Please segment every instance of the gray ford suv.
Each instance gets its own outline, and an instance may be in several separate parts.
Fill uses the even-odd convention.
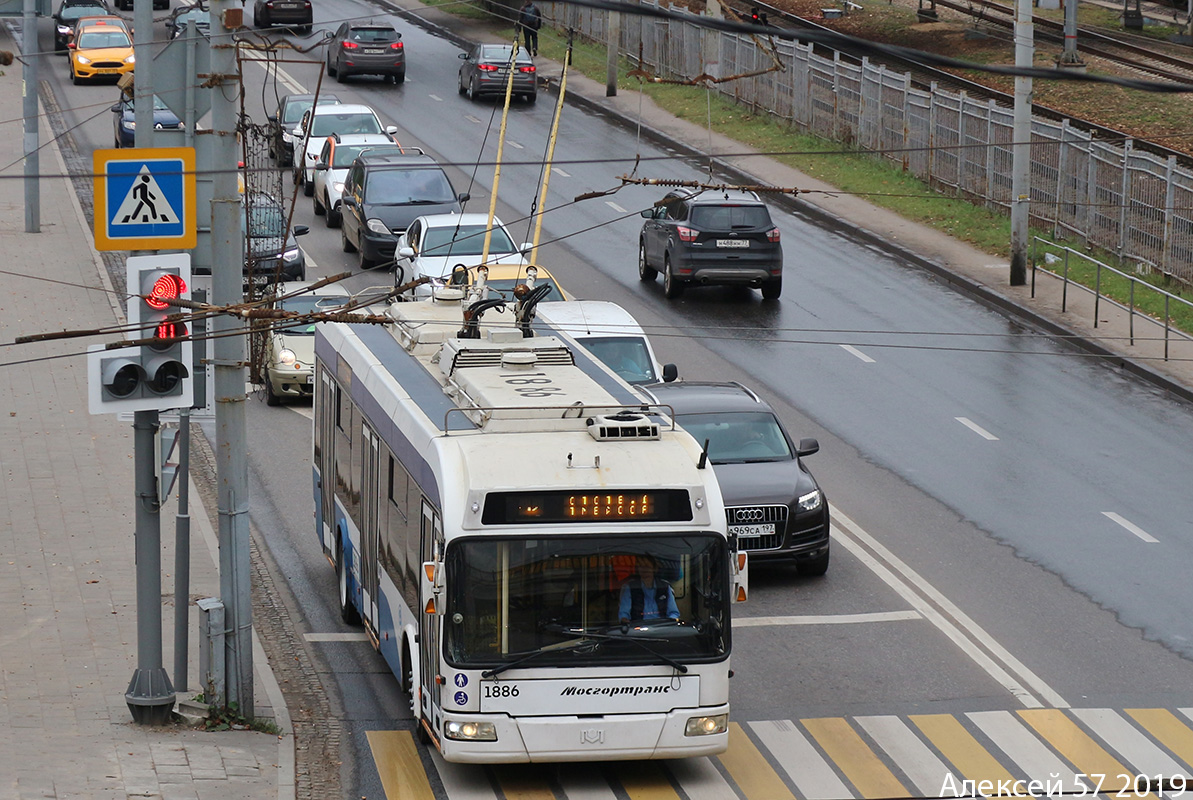
[[[707,441],[708,455],[724,497],[730,536],[736,537],[738,547],[749,552],[751,559],[794,559],[801,575],[824,576],[829,566],[829,514],[827,500],[802,459],[819,451],[818,440],[809,437],[794,443],[770,406],[749,389],[737,382],[723,383],[680,381],[638,387],[651,401],[673,407],[676,421],[702,445]]]
[[[670,192],[659,204],[640,213],[646,219],[640,235],[639,258],[639,276],[643,282],[653,282],[659,273],[663,274],[665,295],[669,298],[679,297],[687,284],[716,285],[745,285],[760,288],[765,299],[778,299],[781,293],[783,260],[779,229],[774,225],[767,207],[754,192],[681,188]]]

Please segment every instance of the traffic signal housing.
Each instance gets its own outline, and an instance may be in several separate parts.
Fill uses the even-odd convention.
[[[191,267],[189,254],[181,253],[162,256],[136,256],[127,259],[127,315],[130,339],[144,341],[140,346],[108,349],[103,345],[89,347],[90,412],[96,414],[143,410],[161,410],[189,408],[193,405],[192,349],[188,324],[178,316],[189,312],[171,301],[191,299]]]

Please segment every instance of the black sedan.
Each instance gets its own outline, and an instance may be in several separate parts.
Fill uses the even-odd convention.
[[[63,0],[53,18],[55,22],[55,32],[54,43],[56,52],[63,52],[67,50],[67,46],[74,34],[75,23],[83,16],[111,15],[111,10],[105,0]]]
[[[651,401],[674,408],[676,422],[706,448],[723,496],[730,535],[736,538],[739,548],[749,552],[751,559],[793,559],[801,575],[824,576],[829,566],[829,510],[826,497],[802,459],[819,451],[817,439],[805,438],[794,443],[769,405],[742,384],[678,381],[639,387]]]
[[[488,44],[482,43],[473,46],[467,53],[462,53],[458,56],[464,62],[460,67],[458,75],[458,91],[474,100],[484,96],[504,96],[509,81],[512,46],[507,44]],[[519,49],[515,60],[512,93],[515,97],[522,97],[529,103],[534,103],[537,95],[536,68],[527,50]]]
[[[120,101],[112,106],[114,131],[114,146],[118,148],[135,146],[135,107],[134,100],[122,94]],[[165,104],[156,94],[153,99],[154,104],[153,115],[155,130],[184,130],[185,124]]]
[[[268,28],[276,25],[289,27],[301,34],[309,34],[313,26],[313,12],[311,0],[256,0],[254,7],[254,20],[257,28]]]

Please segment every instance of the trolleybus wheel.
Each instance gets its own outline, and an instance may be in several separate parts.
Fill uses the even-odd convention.
[[[345,566],[342,546],[337,545],[336,567],[341,619],[349,625],[358,625],[360,621],[359,614],[352,604],[349,596],[348,577]]]

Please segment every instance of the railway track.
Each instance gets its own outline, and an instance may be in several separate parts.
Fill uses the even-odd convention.
[[[1015,103],[1012,95],[943,70],[914,61],[883,56],[883,61],[889,67],[903,70],[910,73],[914,86],[926,90],[934,83],[939,86],[966,92],[969,97],[995,100],[1009,107]],[[1193,166],[1193,156],[1094,122],[1080,119],[1041,104],[1033,104],[1033,112],[1040,117],[1057,121],[1068,119],[1073,126],[1088,132],[1096,138],[1121,140],[1131,138],[1136,148],[1166,158],[1171,156],[1184,166]],[[772,26],[799,28],[836,33],[840,32],[806,18],[795,15],[761,0],[727,0],[727,4],[746,19],[754,8],[766,13]],[[1193,82],[1193,64],[1185,60],[1187,71],[1176,78],[1165,76],[1167,80],[1176,80],[1182,83]],[[874,58],[859,47],[857,52],[842,48],[842,55],[860,63],[863,55]],[[968,14],[972,12],[962,4],[954,4],[952,0],[936,0],[936,4],[958,9]],[[1149,75],[1157,75],[1156,69],[1148,68]],[[1148,50],[1137,45],[1122,44],[1142,50]],[[1063,37],[1063,24],[1060,28]],[[1090,51],[1082,46],[1084,52]]]

